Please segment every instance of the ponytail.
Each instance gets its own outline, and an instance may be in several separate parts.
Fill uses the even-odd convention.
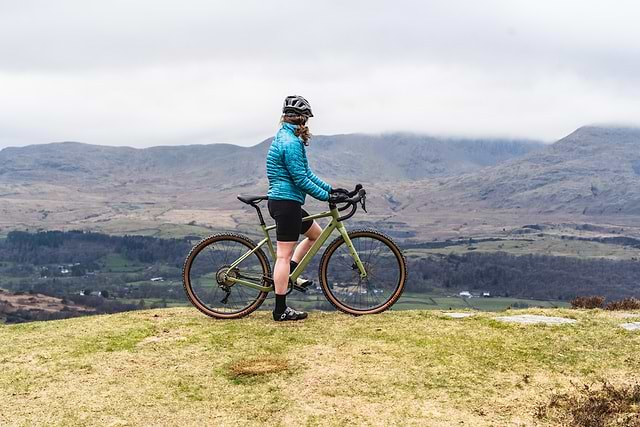
[[[281,122],[292,124],[297,126],[295,131],[295,135],[301,138],[304,144],[308,146],[310,142],[308,142],[312,135],[306,123],[309,118],[303,115],[296,115],[286,114],[281,117]]]

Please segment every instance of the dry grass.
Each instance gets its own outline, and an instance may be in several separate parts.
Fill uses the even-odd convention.
[[[633,427],[640,427],[640,384],[624,384],[615,386],[604,381],[599,385],[592,385],[586,384],[570,392],[565,393],[553,394],[548,403],[538,406],[536,415],[539,419],[556,422],[563,425],[577,427],[604,427],[608,426]]]
[[[335,425],[498,426],[557,425],[557,419],[537,419],[535,409],[556,394],[572,391],[572,383],[591,383],[607,378],[612,385],[625,384],[640,371],[640,359],[636,356],[640,335],[617,327],[621,319],[612,312],[532,309],[524,312],[577,318],[575,325],[552,326],[512,325],[493,321],[494,313],[480,313],[465,319],[448,319],[436,311],[403,311],[356,318],[342,314],[313,312],[304,322],[278,324],[269,319],[270,313],[258,313],[237,321],[214,321],[189,308],[176,308],[0,327],[0,425],[147,426]]]

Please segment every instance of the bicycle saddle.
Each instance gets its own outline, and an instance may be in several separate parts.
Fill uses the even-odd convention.
[[[237,196],[238,199],[244,203],[252,205],[261,201],[269,199],[267,195],[242,195],[242,194]]]

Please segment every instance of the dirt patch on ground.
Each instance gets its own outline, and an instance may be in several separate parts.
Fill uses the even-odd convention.
[[[255,358],[242,360],[234,363],[230,366],[229,371],[233,377],[256,376],[287,371],[289,367],[287,360],[270,357],[265,358]]]

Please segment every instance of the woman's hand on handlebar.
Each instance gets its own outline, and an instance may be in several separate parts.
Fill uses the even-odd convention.
[[[359,191],[363,188],[361,184],[357,184],[354,190],[352,191],[342,188],[334,188],[333,187],[329,194],[345,194],[346,196],[350,198],[355,196],[359,194]]]
[[[349,191],[343,188],[332,188],[330,194],[343,194],[348,195],[349,193]]]
[[[343,211],[351,208],[349,213],[336,219],[339,221],[343,221],[352,217],[358,208],[358,202],[366,213],[365,201],[366,199],[366,192],[361,184],[356,184],[354,191],[339,191],[345,189],[335,189],[330,194],[329,199],[329,203],[332,208],[336,208],[336,204],[345,204],[337,210],[339,211]]]
[[[348,193],[341,193],[343,192],[338,193],[338,192],[334,193],[332,192],[329,197],[329,203],[332,204],[343,203],[349,199],[349,197]]]
[[[361,184],[357,184],[352,192],[344,189],[338,188],[331,190],[328,202],[334,205],[338,203],[346,203],[351,204],[356,203],[360,201],[364,198],[366,193]],[[339,210],[343,210],[346,206],[342,208]]]

